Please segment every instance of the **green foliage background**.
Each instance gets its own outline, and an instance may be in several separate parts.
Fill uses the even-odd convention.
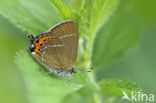
[[[128,93],[132,91],[141,91],[148,93],[156,94],[156,82],[152,79],[155,78],[156,69],[156,50],[155,46],[156,42],[156,18],[155,7],[154,3],[156,3],[154,0],[145,1],[141,0],[74,0],[10,0],[0,0],[0,58],[0,92],[0,102],[3,103],[70,103],[74,102],[77,103],[120,103],[120,99],[122,95],[123,90]],[[61,80],[57,80],[57,76],[53,74],[45,77],[46,68],[41,65],[35,60],[32,57],[28,51],[29,42],[26,37],[28,33],[35,35],[47,30],[56,24],[66,20],[74,20],[78,23],[80,36],[79,43],[79,48],[77,61],[75,67],[78,73],[73,76],[72,75],[71,86],[68,85],[68,78],[62,76]],[[93,73],[82,72],[78,70],[88,70],[91,66],[95,68]],[[39,71],[40,68],[42,72]]]

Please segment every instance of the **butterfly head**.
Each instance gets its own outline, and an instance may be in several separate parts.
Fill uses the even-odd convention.
[[[33,35],[31,34],[29,34],[28,37],[30,41],[30,47],[29,47],[31,52],[33,52],[36,47],[35,48],[34,41],[35,39]]]

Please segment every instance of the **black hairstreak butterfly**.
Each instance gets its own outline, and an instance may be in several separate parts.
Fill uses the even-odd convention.
[[[44,32],[40,34],[35,37],[32,36],[34,35],[30,35],[28,36],[30,40],[30,50],[31,52],[37,59],[39,61],[44,65],[51,71],[49,72],[53,72],[58,75],[64,76],[68,76],[70,81],[70,79],[71,75],[76,73],[74,68],[73,67],[73,66],[75,63],[77,57],[78,45],[78,29],[77,24],[73,21],[65,21],[53,27],[53,28],[46,32]]]

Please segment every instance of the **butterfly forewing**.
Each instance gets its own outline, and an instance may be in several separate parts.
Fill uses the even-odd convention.
[[[42,54],[41,53],[41,58],[38,59],[49,67],[56,70],[62,70],[67,71],[71,70],[76,60],[77,55],[78,43],[78,29],[76,23],[73,21],[66,21],[56,26],[49,31],[48,30],[48,35],[51,35],[55,37],[54,39],[48,41],[43,45],[45,46],[41,48]]]

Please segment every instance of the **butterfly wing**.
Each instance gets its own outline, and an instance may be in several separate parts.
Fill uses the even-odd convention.
[[[76,23],[73,21],[67,21],[58,25],[53,28],[48,32],[47,31],[48,36],[52,35],[53,37],[54,38],[49,40],[45,43],[44,44],[43,48],[42,46],[41,49],[42,53],[41,54],[41,58],[38,59],[49,67],[56,70],[62,70],[67,71],[71,70],[76,60],[78,48],[78,29]]]

